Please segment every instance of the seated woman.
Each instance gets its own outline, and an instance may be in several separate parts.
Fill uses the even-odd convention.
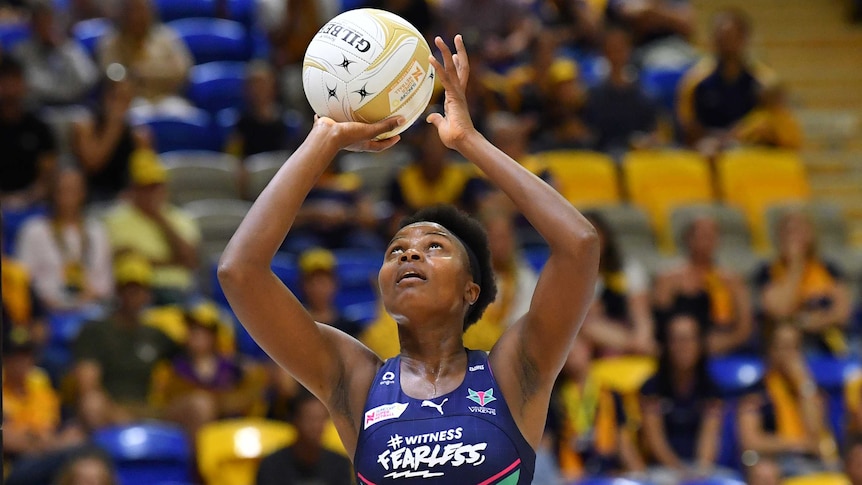
[[[262,411],[262,395],[265,382],[265,371],[245,366],[233,358],[217,350],[217,335],[227,325],[221,321],[218,308],[210,303],[200,303],[184,314],[188,329],[184,351],[172,359],[169,365],[163,365],[154,372],[151,398],[155,406],[162,408],[164,417],[181,424],[192,436],[205,423],[221,418],[243,416]]]
[[[718,225],[711,217],[701,216],[693,220],[684,231],[684,241],[687,259],[679,265],[664,272],[657,277],[653,295],[655,308],[659,317],[679,311],[692,314],[706,331],[707,351],[710,355],[723,354],[735,351],[748,342],[753,327],[751,303],[748,290],[742,277],[728,269],[719,267],[715,261],[719,235]]]
[[[794,324],[783,323],[776,326],[767,334],[767,370],[761,383],[739,401],[737,422],[740,446],[750,458],[749,466],[755,466],[761,461],[776,461],[783,475],[795,475],[824,470],[824,465],[836,464],[837,459],[835,442],[826,424],[822,410],[824,404],[818,395],[818,389],[805,362],[802,352],[802,335]]]
[[[714,473],[719,446],[722,415],[722,404],[716,387],[708,373],[704,337],[699,324],[692,315],[678,314],[669,319],[667,326],[667,337],[662,349],[656,374],[648,380],[641,389],[642,427],[643,439],[651,468],[649,472],[652,480],[660,484],[671,483],[691,474],[707,474]]]
[[[621,397],[600,385],[590,374],[590,367],[594,349],[587,340],[577,338],[555,387],[549,414],[550,430],[556,442],[561,474],[567,482],[584,476],[636,472],[642,472],[646,467],[636,446],[630,428],[626,426],[627,419]]]
[[[85,216],[84,209],[86,194],[85,180],[82,173],[72,168],[66,168],[59,171],[53,179],[50,196],[50,210],[47,216],[37,216],[27,221],[20,232],[16,248],[19,260],[25,265],[32,276],[36,293],[49,310],[56,311],[80,309],[87,305],[106,301],[113,293],[112,255],[107,233],[100,221]]]
[[[593,212],[585,214],[599,234],[601,249],[599,277],[596,289],[596,297],[586,318],[582,331],[584,336],[592,341],[600,355],[624,354],[651,354],[655,352],[654,326],[649,303],[648,290],[649,280],[646,271],[640,264],[633,260],[624,261],[611,228],[600,214]]]
[[[789,211],[782,216],[778,224],[778,256],[774,261],[763,266],[756,277],[762,311],[767,319],[774,321],[792,321],[798,324],[803,333],[803,344],[806,351],[842,353],[847,349],[844,331],[849,322],[852,310],[851,295],[841,272],[818,255],[815,235],[811,222],[803,212]]]

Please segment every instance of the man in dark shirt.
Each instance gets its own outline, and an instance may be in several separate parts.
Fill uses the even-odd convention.
[[[352,483],[352,471],[350,462],[346,457],[323,448],[321,444],[321,438],[329,415],[325,406],[310,393],[304,390],[294,399],[292,420],[297,432],[297,441],[292,445],[281,449],[266,457],[261,461],[256,480],[257,485],[342,485]]]
[[[28,205],[44,199],[47,194],[47,182],[56,164],[56,142],[48,125],[36,116],[25,109],[25,101],[27,90],[22,65],[5,55],[0,61],[0,155],[0,201],[4,205]]]

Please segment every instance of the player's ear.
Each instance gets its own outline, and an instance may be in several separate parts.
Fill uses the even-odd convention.
[[[473,281],[469,281],[465,288],[464,297],[466,302],[471,306],[476,302],[479,296],[481,289],[479,285]]]

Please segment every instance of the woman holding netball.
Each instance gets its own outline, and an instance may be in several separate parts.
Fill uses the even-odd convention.
[[[292,224],[306,194],[339,150],[383,150],[395,144],[399,137],[378,141],[372,139],[402,124],[404,119],[389,119],[375,124],[341,123],[318,117],[306,141],[287,161],[255,203],[222,256],[218,277],[237,316],[266,352],[325,404],[356,469],[360,485],[409,482],[475,484],[529,484],[532,479],[536,450],[542,436],[552,388],[593,296],[599,257],[598,237],[589,222],[552,188],[493,146],[472,126],[465,95],[470,66],[461,36],[455,37],[455,55],[440,38],[435,39],[444,61],[432,61],[445,90],[445,115],[433,114],[426,120],[435,126],[443,143],[473,163],[512,200],[550,246],[550,255],[537,284],[529,311],[501,337],[490,353],[464,349],[462,331],[477,320],[496,294],[485,233],[478,223],[450,206],[423,211],[406,220],[388,246],[378,280],[382,303],[397,323],[401,354],[385,362],[356,340],[327,325],[315,322],[295,297],[270,270],[271,260]]]

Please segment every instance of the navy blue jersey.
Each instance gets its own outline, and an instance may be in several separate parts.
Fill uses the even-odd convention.
[[[399,483],[486,485],[525,485],[531,483],[535,465],[535,452],[524,438],[513,419],[492,373],[486,352],[470,350],[468,354],[468,368],[462,384],[451,393],[428,400],[413,399],[402,391],[400,383],[400,357],[389,359],[377,373],[366,402],[363,427],[359,435],[354,461],[359,485]]]

